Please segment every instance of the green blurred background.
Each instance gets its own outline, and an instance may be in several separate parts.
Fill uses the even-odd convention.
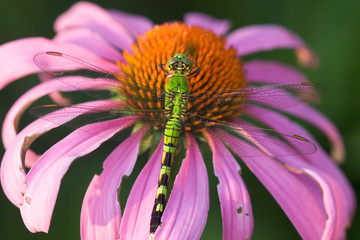
[[[155,1],[132,1],[128,0],[118,1],[102,0],[104,1],[93,1],[105,8],[111,8],[143,15],[160,24],[169,20],[181,20],[184,13],[191,11],[201,11],[219,18],[229,18],[232,22],[233,29],[252,24],[275,23],[286,27],[299,34],[319,55],[320,65],[317,70],[301,69],[312,80],[327,85],[328,91],[318,108],[333,120],[342,133],[347,150],[346,162],[341,167],[351,181],[359,198],[360,191],[360,126],[358,117],[360,117],[360,65],[360,0],[300,1],[271,1],[261,0],[245,1],[227,0],[217,1],[213,0]],[[79,239],[79,223],[82,200],[88,185],[95,173],[100,173],[102,161],[116,144],[108,143],[98,150],[73,164],[63,180],[53,216],[49,234],[40,233],[32,234],[25,228],[18,209],[9,202],[1,189],[0,198],[0,239]],[[52,24],[57,16],[68,9],[75,1],[21,0],[0,0],[0,44],[20,38],[39,36],[51,38],[54,34]],[[301,239],[275,201],[249,171],[244,171],[243,176],[250,192],[255,219],[255,227],[253,239]],[[211,202],[208,222],[202,239],[221,239],[221,217],[216,188],[217,180],[209,168]],[[9,107],[23,92],[37,83],[36,77],[28,77],[22,80],[14,82],[0,92],[0,117],[1,123]],[[250,57],[277,59],[298,67],[292,52],[283,50],[259,54]],[[356,214],[352,226],[348,233],[348,239],[360,239],[360,217]],[[128,193],[130,184],[136,178],[136,173],[126,180],[123,192]],[[35,149],[52,145],[48,139],[36,142]],[[327,140],[314,129],[311,129],[326,149]],[[33,118],[27,115],[20,125],[24,126]],[[0,156],[5,152],[1,143]],[[139,171],[144,161],[134,171]]]

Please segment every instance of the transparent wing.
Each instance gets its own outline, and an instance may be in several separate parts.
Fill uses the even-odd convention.
[[[69,85],[81,91],[88,90],[94,90],[99,89],[99,82],[107,80],[111,80],[106,82],[106,88],[109,90],[114,90],[122,88],[128,88],[136,92],[138,95],[148,99],[159,99],[164,96],[163,90],[147,82],[140,82],[123,74],[110,72],[86,62],[82,60],[66,54],[57,52],[42,52],[34,56],[33,61],[40,69],[68,85]],[[90,95],[98,99],[106,99],[110,97],[109,93],[102,93],[98,91],[86,91],[86,94]],[[88,81],[75,81],[70,78],[66,78],[66,76],[83,76],[88,78]],[[142,84],[148,84],[145,86]]]
[[[82,104],[64,106],[56,105],[48,105],[36,107],[30,110],[31,114],[60,126],[65,126],[74,129],[78,129],[86,125],[94,123],[110,121],[126,118],[126,121],[139,121],[150,122],[151,125],[161,125],[164,120],[163,107],[158,102],[162,102],[165,95],[163,91],[147,82],[139,82],[121,73],[116,73],[108,71],[77,58],[63,53],[55,52],[43,52],[34,56],[33,61],[38,67],[50,76],[72,87],[106,103],[94,106],[90,105]],[[119,109],[124,106],[123,102],[118,99],[123,93],[128,94],[136,94],[136,101],[146,103],[141,105],[145,108],[147,106],[152,109]],[[85,128],[88,134],[93,135],[101,135],[101,131],[88,132],[93,128]],[[121,141],[125,138],[117,134],[113,139]],[[123,89],[121,93],[116,90]]]
[[[281,109],[299,104],[308,101],[317,101],[322,93],[326,92],[326,88],[316,83],[298,82],[299,83],[280,84],[256,88],[234,89],[224,89],[194,93],[189,95],[189,102],[194,106],[208,102],[213,105],[224,105],[232,101],[236,101],[245,107],[247,112],[254,113],[260,113],[268,111],[268,107],[273,107]],[[34,61],[40,69],[63,82],[81,91],[85,89],[98,89],[99,81],[107,80],[106,85],[109,90],[123,88],[129,88],[136,91],[141,96],[147,96],[153,99],[165,96],[164,91],[151,85],[144,86],[139,83],[123,74],[110,72],[95,66],[84,61],[66,54],[55,52],[45,52],[35,55]],[[163,109],[140,110],[128,109],[102,109],[83,105],[65,106],[52,105],[35,108],[31,111],[33,115],[47,120],[59,125],[64,125],[76,129],[80,126],[91,123],[126,117],[130,120],[145,118],[150,121],[156,119],[155,123],[164,121],[164,114]],[[233,124],[219,121],[215,121],[196,115],[205,126],[217,126],[236,135],[249,144],[261,143],[260,145],[272,146],[276,151],[271,153],[277,156],[299,154],[309,154],[316,151],[316,146],[306,139],[296,135],[271,130]],[[109,93],[103,94],[99,91],[91,91],[90,95],[100,99],[109,99]],[[65,76],[86,76],[90,80],[75,82]],[[249,156],[264,155],[264,150],[258,149],[259,151],[248,152]]]
[[[43,119],[56,124],[56,125],[68,127],[74,129],[78,129],[89,124],[110,121],[118,119],[122,119],[129,122],[136,121],[138,122],[144,120],[144,121],[153,125],[157,124],[161,124],[164,118],[164,111],[160,109],[143,109],[139,110],[125,109],[120,109],[109,107],[98,107],[82,104],[63,106],[53,104],[51,105],[45,105],[36,107],[31,109],[30,113],[36,117]],[[91,132],[90,128],[86,128],[86,132],[91,135],[103,136],[101,132],[95,130]],[[115,135],[113,139],[120,141],[124,140],[124,136],[120,135]]]
[[[309,140],[300,136],[286,132],[282,132],[271,129],[259,128],[248,125],[232,123],[210,119],[196,115],[190,115],[190,116],[199,120],[206,127],[217,127],[234,136],[242,140],[242,143],[235,146],[238,150],[243,152],[246,157],[270,155],[275,157],[280,156],[309,155],[317,151],[316,145]],[[251,149],[245,145],[249,145],[253,147]]]
[[[189,95],[189,100],[194,108],[198,104],[204,104],[204,102],[208,102],[212,106],[220,106],[227,105],[231,102],[237,102],[239,105],[244,107],[247,113],[255,113],[257,114],[269,111],[270,108],[282,109],[304,103],[305,102],[317,102],[326,91],[325,87],[317,83],[303,82],[299,82],[295,83],[279,84],[255,88],[233,89],[224,89],[202,92],[197,92]]]

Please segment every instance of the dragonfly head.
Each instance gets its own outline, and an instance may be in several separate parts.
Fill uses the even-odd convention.
[[[175,54],[174,56],[167,61],[166,65],[169,72],[178,73],[182,73],[182,74],[191,72],[193,68],[193,63],[190,59],[189,60],[185,54]]]

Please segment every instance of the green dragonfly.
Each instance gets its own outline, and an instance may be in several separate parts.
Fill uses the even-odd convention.
[[[235,134],[249,144],[248,136],[258,142],[274,143],[274,135],[282,141],[276,141],[277,149],[286,149],[285,154],[289,154],[289,145],[294,149],[293,154],[310,154],[316,152],[316,146],[308,140],[298,135],[220,120],[194,113],[191,106],[211,99],[213,104],[221,106],[235,100],[239,105],[238,111],[250,114],[262,114],[275,107],[279,110],[309,101],[314,101],[319,97],[319,93],[325,92],[325,88],[319,84],[306,82],[300,82],[241,89],[222,89],[191,93],[188,78],[197,74],[200,70],[199,66],[183,54],[176,54],[164,64],[159,64],[160,69],[168,76],[168,83],[162,82],[162,87],[146,82],[141,82],[122,73],[110,72],[67,54],[56,52],[46,52],[37,54],[34,58],[35,64],[46,73],[71,87],[76,91],[82,91],[96,99],[113,102],[115,107],[102,109],[84,104],[62,106],[58,105],[51,105],[36,107],[31,110],[32,114],[60,125],[77,128],[81,125],[127,116],[133,117],[142,122],[146,123],[150,122],[154,128],[162,127],[164,134],[163,153],[156,197],[152,213],[150,225],[150,233],[154,234],[160,223],[166,204],[171,169],[178,140],[186,125],[190,125],[196,122],[196,129],[217,127]],[[251,156],[264,154],[261,149],[246,154]],[[284,154],[280,151],[273,154],[275,157]],[[87,113],[80,116],[79,111]],[[47,117],[49,113],[53,114],[51,118]],[[78,76],[80,81],[75,81]]]

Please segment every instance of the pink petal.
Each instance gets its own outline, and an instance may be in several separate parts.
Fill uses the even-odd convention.
[[[49,227],[61,180],[72,162],[76,159],[88,154],[98,148],[102,143],[110,138],[115,134],[133,123],[126,118],[122,118],[113,120],[91,124],[85,126],[73,132],[52,147],[42,155],[30,170],[25,179],[27,185],[24,197],[24,204],[20,206],[21,213],[25,224],[29,231],[34,232],[42,231],[48,232]],[[88,132],[103,134],[101,136],[86,134]]]
[[[246,73],[246,79],[251,83],[255,83],[278,84],[294,82],[307,82],[308,80],[302,73],[293,68],[289,66],[275,61],[271,61],[253,60],[244,64],[244,70]]]
[[[75,4],[66,12],[60,15],[55,22],[54,27],[56,32],[59,32],[74,28],[87,28],[96,33],[97,33],[112,44],[121,50],[125,50],[131,51],[131,45],[134,39],[132,38],[131,34],[126,27],[121,24],[108,12],[97,5],[92,3],[86,2],[80,2]]]
[[[163,225],[155,232],[154,239],[200,239],[202,233],[206,223],[209,207],[209,194],[208,179],[205,165],[200,152],[196,141],[193,135],[188,134],[187,137],[188,146],[192,146],[188,149],[186,158],[183,161],[180,171],[177,176],[167,205],[162,218]]]
[[[231,25],[230,21],[226,20],[222,20],[216,19],[209,15],[199,12],[193,12],[185,14],[184,19],[184,20],[186,24],[191,26],[192,25],[199,26],[206,29],[213,31],[214,33],[219,35],[223,35],[227,33],[231,26]]]
[[[262,61],[257,60],[246,63],[244,66],[246,73],[246,77],[250,82],[261,83],[274,83],[299,82],[304,82],[308,80],[298,71],[288,66],[276,62]],[[314,125],[324,132],[327,136],[329,138],[332,149],[332,157],[338,162],[342,162],[345,155],[345,150],[341,136],[334,124],[325,116],[311,107],[305,104],[299,105],[282,109],[282,110],[305,120]],[[273,107],[277,107],[274,104]]]
[[[23,195],[25,191],[25,172],[22,163],[23,161],[27,162],[24,156],[27,152],[27,150],[33,141],[40,136],[50,130],[57,127],[63,122],[69,121],[77,116],[85,113],[90,110],[84,108],[82,113],[79,109],[78,113],[72,115],[72,118],[68,117],[56,120],[57,124],[43,119],[39,119],[31,123],[18,134],[12,143],[5,152],[1,165],[1,184],[6,195],[14,205],[19,206],[23,203]],[[87,104],[90,106],[99,107],[113,107],[114,105],[107,101],[96,101]]]
[[[116,65],[102,59],[88,51],[78,46],[66,43],[57,43],[51,40],[43,38],[26,38],[6,43],[0,46],[0,54],[3,58],[0,59],[0,76],[0,89],[4,88],[8,84],[12,81],[30,74],[33,74],[42,71],[33,63],[33,58],[37,53],[47,51],[54,51],[68,53],[75,57],[79,56],[82,59],[109,71],[118,71],[118,67]]]
[[[149,30],[154,26],[153,22],[149,19],[143,16],[134,14],[131,14],[112,9],[107,10],[120,24],[125,26],[127,30],[129,30],[136,37],[139,35],[143,34]]]
[[[18,207],[23,203],[23,194],[25,191],[25,178],[26,174],[23,167],[22,162],[27,149],[34,139],[53,128],[57,127],[59,126],[55,124],[42,119],[38,119],[38,120],[30,124],[20,132],[14,140],[12,144],[6,149],[4,156],[1,163],[1,184],[5,194],[12,203]]]
[[[215,134],[209,131],[207,137],[208,142],[213,152],[213,161],[215,174],[219,179],[220,184],[217,185],[220,200],[223,223],[223,239],[251,239],[253,228],[253,217],[250,199],[247,189],[240,175],[240,167],[235,159],[221,141],[217,138]]]
[[[328,183],[333,194],[336,205],[336,214],[328,212],[329,218],[327,228],[334,228],[335,230],[333,239],[335,239],[345,235],[344,231],[347,227],[354,213],[356,205],[356,201],[355,196],[350,184],[344,175],[340,170],[320,147],[319,147],[317,152],[309,156],[307,159],[315,170]],[[269,113],[258,117],[258,119],[275,129],[283,131],[301,133],[301,135],[315,142],[312,138],[309,133],[308,133],[298,125],[277,113]]]
[[[32,61],[34,55],[40,51],[44,51],[44,48],[54,48],[55,44],[51,41],[47,39],[43,38],[26,38],[6,43],[0,46],[0,56],[4,57],[0,61],[0,67],[2,70],[0,73],[0,89],[4,88],[8,84],[14,80],[21,77],[34,73],[41,71]]]
[[[240,156],[249,168],[256,176],[274,197],[292,222],[302,238],[307,239],[320,239],[324,230],[327,216],[325,215],[324,206],[319,205],[318,192],[322,191],[318,188],[327,189],[327,185],[321,185],[323,183],[317,182],[319,185],[313,184],[309,187],[302,182],[298,177],[300,175],[305,173],[292,171],[274,159],[266,156],[262,157],[245,157],[243,153],[249,151],[254,151],[252,146],[229,134],[222,131],[219,134],[220,136],[238,156]],[[242,143],[242,148],[234,147],[241,145]],[[267,149],[270,151],[273,149]]]
[[[26,152],[25,159],[25,167],[27,168],[31,168],[33,166],[40,156],[40,155],[37,154],[31,150],[29,150]]]
[[[123,57],[120,52],[115,49],[107,42],[97,34],[88,29],[68,29],[70,30],[60,32],[55,36],[53,40],[59,42],[65,42],[74,44],[82,47],[92,52],[96,55],[109,60],[112,62],[123,60]]]
[[[128,198],[120,228],[120,239],[150,239],[150,221],[155,199],[158,179],[160,172],[161,160],[163,152],[163,140],[161,140],[152,156],[140,173],[135,182]]]
[[[5,148],[8,148],[17,134],[18,122],[20,118],[23,113],[33,102],[42,97],[52,92],[59,91],[75,91],[80,89],[84,90],[97,89],[106,89],[107,87],[112,81],[107,79],[102,79],[98,81],[93,81],[95,84],[88,86],[85,83],[89,81],[88,79],[78,76],[74,77],[63,77],[64,81],[70,84],[66,84],[58,80],[52,80],[38,85],[34,87],[21,96],[12,106],[8,112],[5,118],[3,126],[2,133],[3,141]],[[75,85],[80,87],[77,89],[71,86],[71,83],[77,84]]]
[[[265,51],[282,48],[295,48],[298,54],[298,59],[300,63],[309,66],[316,66],[318,63],[317,57],[306,45],[297,35],[282,27],[277,25],[272,25],[257,25],[244,27],[237,30],[231,33],[227,37],[227,45],[232,47],[236,49],[238,55],[242,56],[246,55],[260,51]]]
[[[145,131],[139,131],[131,136],[119,145],[107,158],[104,163],[104,169],[100,176],[95,175],[87,190],[86,194],[83,201],[81,215],[81,239],[110,239],[117,240],[118,239],[121,217],[120,203],[118,200],[118,189],[121,184],[123,177],[131,174],[137,158],[140,141]]]

